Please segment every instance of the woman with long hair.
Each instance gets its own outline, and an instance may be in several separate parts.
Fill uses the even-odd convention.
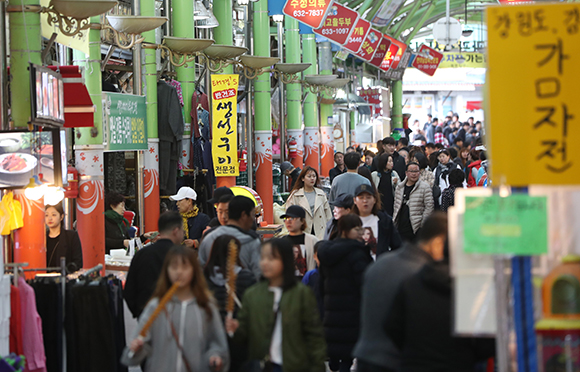
[[[150,301],[139,318],[139,322],[133,340],[123,354],[122,361],[125,365],[137,365],[145,360],[145,372],[162,371],[185,371],[189,372],[200,371],[227,371],[229,363],[227,340],[219,312],[209,291],[201,268],[197,260],[197,255],[194,250],[183,246],[174,246],[167,253],[156,288]],[[175,282],[179,283],[177,290],[160,315],[154,320],[145,338],[137,337],[158,306],[160,300]]]
[[[340,238],[322,245],[318,251],[318,258],[320,262],[319,276],[319,283],[324,305],[324,316],[323,323],[326,341],[328,346],[329,366],[331,371],[349,372],[353,361],[352,352],[359,336],[361,294],[363,273],[367,266],[373,261],[363,241],[363,232],[362,221],[357,215],[349,214],[340,218],[338,222],[338,229]]]
[[[385,153],[378,157],[377,170],[372,173],[373,180],[377,186],[377,189],[380,195],[382,210],[392,216],[393,212],[394,198],[394,192],[396,185],[400,182],[400,178],[396,171],[393,169],[394,163],[394,157],[391,155]]]
[[[317,171],[313,168],[309,166],[305,166],[298,178],[286,202],[286,207],[297,205],[302,207],[306,212],[306,232],[315,236],[319,239],[323,239],[327,222],[332,218],[332,214],[325,192],[316,186],[319,185],[319,176]]]
[[[284,224],[288,232],[287,238],[292,242],[294,249],[296,272],[296,276],[301,279],[306,273],[308,271],[312,270],[317,266],[314,257],[314,246],[319,240],[312,234],[304,233],[307,226],[305,220],[306,212],[302,207],[294,205],[289,207],[286,211],[285,214],[280,216],[284,220]]]
[[[49,205],[45,206],[46,242],[47,247],[46,254],[46,259],[47,267],[56,267],[60,266],[60,257],[65,257],[68,272],[74,272],[82,268],[83,264],[83,259],[81,242],[78,233],[73,230],[66,230],[63,226],[64,212],[61,202],[53,206]]]
[[[258,362],[267,359],[273,372],[293,372],[316,371],[325,372],[326,348],[322,326],[320,322],[316,300],[311,289],[296,280],[294,273],[294,256],[292,243],[285,238],[276,238],[265,242],[262,246],[260,266],[265,280],[251,287],[244,296],[241,309],[237,319],[226,318],[226,328],[230,333],[234,333],[234,343],[248,349],[250,361]]]

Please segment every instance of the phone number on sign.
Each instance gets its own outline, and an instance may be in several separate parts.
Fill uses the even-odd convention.
[[[326,35],[331,35],[335,34],[340,35],[348,34],[349,30],[348,28],[340,28],[336,29],[322,29],[321,34]]]
[[[293,16],[297,18],[311,16],[321,16],[324,14],[324,10],[320,9],[318,10],[296,10],[293,12]]]

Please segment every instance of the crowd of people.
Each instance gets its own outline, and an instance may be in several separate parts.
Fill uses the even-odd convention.
[[[422,130],[397,140],[389,136],[378,143],[378,152],[359,152],[352,148],[335,155],[336,167],[330,172],[331,186],[329,195],[320,187],[320,176],[313,167],[289,168],[293,186],[285,206],[284,235],[262,240],[255,230],[255,203],[245,196],[234,196],[228,188],[215,189],[212,200],[217,212],[217,219],[199,218],[194,195],[184,187],[172,199],[178,201],[179,212],[166,212],[160,216],[156,242],[136,252],[127,276],[124,297],[139,326],[121,360],[127,365],[141,365],[144,371],[283,371],[287,372],[320,371],[474,371],[494,355],[494,339],[455,337],[452,331],[452,293],[448,262],[446,210],[453,204],[455,188],[486,185],[485,152],[475,125],[469,122],[461,124],[455,115],[439,127],[436,117]],[[155,320],[160,301],[174,283],[178,283],[176,292]],[[428,140],[433,134],[454,133],[453,146]],[[139,336],[144,326],[149,331]]]

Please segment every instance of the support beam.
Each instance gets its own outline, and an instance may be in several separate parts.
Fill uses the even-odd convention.
[[[256,182],[256,190],[262,199],[264,207],[263,215],[265,221],[273,223],[273,184],[272,161],[272,138],[271,113],[270,73],[261,73],[254,81],[255,127]],[[270,24],[268,14],[268,0],[262,0],[253,3],[254,11],[253,15],[254,19],[253,27],[254,39],[254,55],[266,57],[270,57]]]
[[[411,42],[415,36],[423,26],[424,26],[427,19],[431,14],[435,8],[436,1],[432,1],[425,10],[422,16],[418,22],[417,22],[415,27],[411,33],[404,39],[407,44]]]
[[[334,166],[334,153],[333,128],[332,120],[333,114],[333,108],[332,104],[320,103],[320,177],[329,177],[329,172]],[[332,58],[331,43],[327,41],[319,43],[319,64],[320,74],[325,75],[332,75]],[[324,93],[320,96],[325,99],[332,99],[330,95]]]
[[[305,165],[310,166],[320,172],[319,147],[319,120],[317,96],[307,89],[304,104],[304,109],[305,139],[304,143],[305,153]],[[302,34],[303,62],[312,64],[308,69],[304,71],[304,75],[317,74],[318,70],[315,35],[312,33],[308,34]]]
[[[392,82],[392,113],[391,118],[392,128],[403,128],[403,117],[402,112],[403,106],[402,102],[403,94],[403,86],[401,80],[396,80]]]
[[[104,212],[105,208],[104,197],[104,158],[102,108],[102,87],[100,35],[100,30],[90,29],[88,33],[89,43],[89,55],[73,49],[73,64],[83,66],[85,70],[85,84],[96,109],[94,115],[94,128],[75,128],[75,155],[76,165],[79,175],[79,196],[77,200],[77,228],[82,245],[83,253],[83,268],[90,268],[102,263],[104,268],[105,243]],[[100,16],[90,18],[92,23],[100,23]]]
[[[216,44],[229,45],[233,45],[233,33],[232,0],[214,0],[213,12],[219,23],[219,26],[213,29],[214,33],[214,37]],[[230,187],[235,185],[236,181],[235,177],[217,177],[217,183],[216,187]],[[233,68],[231,65],[223,69],[223,74],[233,74]],[[191,1],[193,0],[186,0]]]
[[[403,31],[406,29],[407,25],[409,25],[412,18],[416,12],[420,9],[421,5],[421,1],[416,0],[413,7],[409,12],[405,18],[396,26],[395,30],[391,34],[394,38],[398,39]]]
[[[302,95],[302,85],[297,83],[286,85],[287,109],[287,117],[288,141],[296,141],[297,151],[297,156],[291,160],[294,167],[303,169],[304,155],[304,134],[302,126],[302,107],[301,103]],[[286,63],[300,63],[302,51],[300,40],[298,21],[285,15],[286,58]]]

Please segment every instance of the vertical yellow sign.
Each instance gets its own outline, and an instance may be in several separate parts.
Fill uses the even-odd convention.
[[[496,6],[486,8],[488,39],[487,101],[486,105],[491,161],[491,176],[494,183],[516,186],[524,186],[532,184],[580,184],[580,153],[574,144],[580,136],[580,106],[578,102],[580,95],[580,75],[577,70],[580,63],[580,4],[569,3],[553,4],[543,4],[534,5]]]
[[[211,78],[212,110],[212,154],[215,174],[217,177],[224,176],[239,176],[239,165],[237,149],[237,93],[239,81],[239,76],[233,74],[217,75],[212,73]]]

